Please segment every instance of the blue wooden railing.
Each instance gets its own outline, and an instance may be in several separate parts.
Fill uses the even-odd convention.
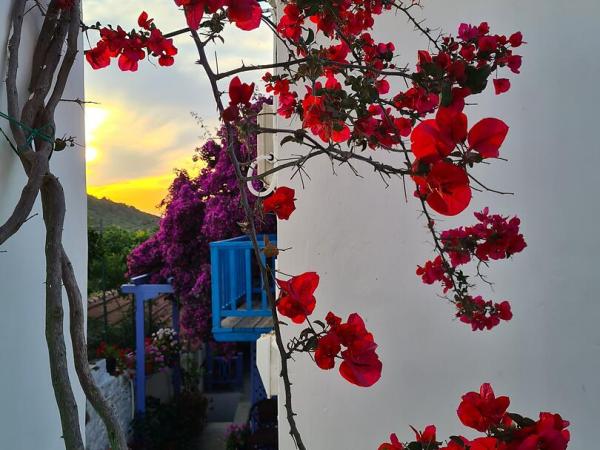
[[[216,341],[254,341],[263,333],[269,332],[272,328],[272,322],[269,323],[271,312],[251,243],[247,236],[241,236],[236,238],[210,243],[211,261],[212,319],[212,330]],[[275,263],[275,258],[266,258],[263,253],[262,257],[263,263],[274,269]],[[260,248],[264,248],[264,236],[260,235],[258,239]],[[276,246],[276,235],[269,235],[269,240]]]
[[[224,387],[236,389],[241,389],[243,385],[244,368],[243,353],[239,352],[232,356],[218,356],[214,354],[209,346],[207,346],[206,365],[206,370],[204,380],[204,386],[207,391],[212,391],[216,388],[222,388]]]

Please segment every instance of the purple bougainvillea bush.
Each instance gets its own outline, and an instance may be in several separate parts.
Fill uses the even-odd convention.
[[[158,232],[132,251],[128,259],[128,276],[151,274],[152,281],[157,282],[171,278],[176,294],[182,303],[182,336],[194,345],[210,338],[210,260],[209,243],[243,234],[239,224],[245,221],[244,212],[240,206],[240,195],[233,166],[224,149],[227,144],[226,128],[222,127],[217,133],[217,138],[207,141],[197,152],[197,160],[206,164],[197,177],[192,177],[185,171],[178,171],[166,197],[162,204],[165,208]],[[256,136],[246,136],[236,148],[238,158],[241,163],[250,163],[256,156]],[[258,222],[259,232],[270,232],[275,230],[275,218],[266,216]],[[265,102],[271,103],[270,99],[260,98],[251,106],[255,112],[254,122]],[[257,198],[250,197],[253,208]]]

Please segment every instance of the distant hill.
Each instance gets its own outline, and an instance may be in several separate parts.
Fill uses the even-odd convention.
[[[106,198],[100,199],[88,194],[88,226],[95,229],[99,229],[101,225],[105,227],[113,225],[131,231],[145,230],[152,231],[158,227],[159,217],[141,211],[132,206],[114,202]]]

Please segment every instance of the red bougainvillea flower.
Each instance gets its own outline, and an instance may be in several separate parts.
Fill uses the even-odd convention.
[[[569,425],[569,422],[562,419],[560,415],[541,411],[538,422],[534,425],[525,429],[517,434],[525,436],[515,448],[517,450],[566,450],[570,439],[570,432],[566,429]]]
[[[390,442],[388,443],[382,443],[378,448],[378,450],[404,450],[405,447],[399,441],[396,435],[397,434],[391,434],[390,437]]]
[[[230,104],[238,105],[242,104],[246,106],[250,106],[250,102],[255,87],[254,83],[250,84],[244,83],[241,82],[240,78],[236,76],[231,81],[229,87]]]
[[[110,65],[111,61],[111,53],[107,43],[100,40],[95,48],[90,49],[85,52],[85,56],[87,61],[94,70],[102,69]]]
[[[456,315],[462,323],[470,324],[473,331],[490,330],[500,324],[501,320],[508,321],[513,317],[509,301],[503,301],[499,303],[484,300],[481,296],[472,297],[467,295],[460,300],[456,302],[457,311]]]
[[[443,158],[449,155],[457,144],[444,132],[440,128],[437,121],[433,119],[429,119],[418,124],[413,130],[411,134],[411,149],[413,154],[418,158],[424,162],[433,162]]]
[[[184,10],[188,26],[192,29],[197,30],[203,18],[206,4],[206,0],[175,0],[175,4],[184,8]]]
[[[442,257],[438,255],[433,261],[427,261],[424,266],[417,266],[416,274],[421,277],[423,282],[430,285],[440,281],[444,286],[444,294],[454,286],[451,278],[448,274],[448,271],[445,269]]]
[[[449,156],[459,142],[465,141],[467,137],[467,116],[461,112],[463,106],[459,103],[450,107],[440,107],[434,119],[425,120],[415,127],[411,135],[411,150],[416,157],[423,162],[434,162]]]
[[[260,6],[256,0],[175,0],[176,5],[184,8],[187,22],[189,27],[195,30],[198,29],[206,11],[212,14],[224,6],[228,6],[227,13],[228,17],[231,22],[235,23],[237,27],[243,30],[252,30],[259,27],[262,14]]]
[[[227,9],[228,17],[231,22],[235,23],[237,27],[243,30],[248,31],[258,28],[260,24],[262,16],[262,10],[259,4],[256,0],[227,0],[228,11]]]
[[[483,383],[480,388],[480,392],[469,392],[462,396],[462,400],[458,407],[457,412],[459,419],[464,425],[475,429],[481,432],[485,432],[495,425],[499,425],[505,416],[508,407],[510,403],[510,399],[505,396],[496,397],[490,383]]]
[[[480,212],[473,213],[480,223],[475,225],[446,230],[440,233],[440,239],[453,267],[468,263],[474,255],[482,261],[506,259],[517,253],[521,252],[527,245],[520,231],[520,220],[517,216],[510,218],[495,214],[489,214],[489,208],[485,208]]]
[[[277,303],[277,308],[280,314],[290,318],[294,323],[302,323],[314,310],[316,303],[314,293],[319,283],[319,277],[317,273],[313,272],[309,272],[293,277],[288,281],[276,280],[281,290],[281,295]]]
[[[119,26],[115,29],[108,27],[100,28],[100,40],[95,47],[85,52],[86,59],[93,69],[97,70],[109,66],[112,58],[118,58],[119,68],[123,71],[137,71],[139,61],[150,55],[157,58],[160,66],[171,66],[174,62],[174,56],[179,52],[173,44],[173,39],[165,38],[146,12],[142,12],[138,19],[138,25],[143,28],[142,32],[134,30],[128,33]]]
[[[390,90],[390,85],[388,81],[384,79],[380,79],[382,80],[378,80],[375,84],[377,90],[380,95],[384,95],[387,94]]]
[[[495,90],[496,95],[498,95],[508,91],[509,90],[511,85],[509,80],[505,78],[500,78],[502,79],[494,79],[493,82]]]
[[[466,229],[476,238],[483,241],[476,246],[475,255],[483,261],[504,259],[509,257],[524,250],[527,246],[523,236],[520,232],[520,219],[517,217],[508,218],[495,214],[489,215],[489,208],[485,208],[480,212],[473,213],[481,223]]]
[[[342,120],[334,120],[327,108],[325,96],[318,96],[308,93],[305,97],[302,103],[304,113],[303,128],[310,128],[312,133],[320,137],[325,142],[333,141],[339,143],[347,141],[350,137],[350,129]]]
[[[291,83],[289,79],[281,78],[276,78],[270,73],[268,71],[262,79],[267,83],[266,88],[267,92],[278,96],[278,114],[286,118],[290,118],[294,112],[297,104],[297,98],[298,94],[296,92],[290,91],[290,85]]]
[[[420,115],[425,115],[425,114],[433,111],[439,104],[439,95],[435,93],[431,93],[418,85],[407,90],[406,92],[398,94],[393,100],[395,105],[398,109],[403,108],[414,110]]]
[[[283,14],[278,25],[277,30],[282,36],[296,42],[300,39],[302,31],[301,25],[303,24],[304,20],[300,10],[297,5],[293,3],[289,3],[284,7]]]
[[[315,361],[318,367],[325,370],[331,369],[335,367],[335,358],[341,350],[341,344],[339,338],[335,332],[330,332],[318,340],[317,347],[315,353]]]
[[[505,139],[508,132],[509,128],[503,121],[493,118],[484,118],[472,127],[468,134],[468,141],[470,149],[477,151],[483,158],[497,158],[499,155],[499,149]]]
[[[375,352],[377,346],[372,340],[372,335],[370,339],[362,338],[357,340],[346,350],[341,353],[343,360],[339,370],[342,376],[351,383],[361,387],[370,387],[380,379],[382,370],[382,364],[378,356]]]
[[[159,57],[159,65],[164,66],[171,66],[174,62],[173,56],[177,55],[178,49],[173,44],[173,39],[169,38],[169,39],[164,38],[163,34],[159,29],[154,27],[151,32],[146,44],[148,49],[154,56]]]
[[[523,44],[523,36],[521,32],[515,32],[510,36],[509,41],[512,47],[518,47]]]
[[[263,202],[263,211],[266,213],[275,213],[280,220],[288,220],[291,215],[296,208],[295,205],[295,190],[288,187],[283,186],[276,189],[272,195],[266,198]]]
[[[499,450],[505,447],[503,445],[497,438],[491,437],[482,437],[474,440],[470,442],[469,450]]]
[[[454,216],[466,209],[470,202],[472,194],[467,173],[463,168],[444,161],[438,161],[432,165],[432,167],[428,174],[424,176],[413,176],[417,186],[417,196],[424,198],[430,207],[438,213],[449,216]]]
[[[118,61],[119,68],[123,71],[129,71],[134,72],[138,70],[138,65],[139,61],[145,59],[146,53],[141,49],[132,46],[124,49],[119,58]]]
[[[416,441],[426,446],[435,445],[436,441],[436,427],[433,425],[428,425],[422,432],[418,431],[413,428],[416,436]]]
[[[331,328],[335,330],[342,323],[342,319],[331,312],[329,312],[326,317],[325,319],[327,323]]]
[[[239,118],[240,112],[240,106],[249,107],[254,90],[255,84],[242,83],[239,77],[235,76],[230,82],[229,91],[230,102],[229,105],[224,111],[222,117],[225,122],[232,122]]]
[[[462,105],[459,97],[457,95],[457,104],[453,104],[448,107],[440,107],[436,115],[436,121],[441,131],[450,139],[455,143],[457,143],[465,141],[467,137],[467,127],[468,121],[466,115],[461,111]]]
[[[154,19],[150,19],[148,13],[145,11],[143,11],[138,18],[138,26],[144,29],[149,30],[150,30],[153,23]]]
[[[357,313],[350,314],[347,321],[343,324],[340,318],[330,311],[325,319],[330,328],[327,334],[318,341],[315,356],[315,361],[320,368],[327,370],[335,367],[335,358],[339,356],[343,360],[339,369],[340,374],[349,382],[361,387],[370,387],[381,378],[382,364],[376,352],[377,345],[374,341],[372,334],[367,331],[363,320]],[[340,354],[342,346],[346,348]]]
[[[367,331],[363,320],[357,313],[353,313],[349,317],[347,322],[336,327],[335,332],[338,336],[341,343],[348,348],[341,353],[343,360],[339,370],[341,375],[349,382],[361,387],[369,387],[378,381],[381,376],[382,368],[382,364],[378,356],[375,351],[377,347],[372,334]]]
[[[188,25],[190,28],[195,30],[199,28],[206,9],[210,13],[214,13],[225,4],[224,0],[174,0],[177,6],[183,7]]]

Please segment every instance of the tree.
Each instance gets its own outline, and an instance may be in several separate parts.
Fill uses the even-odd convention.
[[[78,53],[78,43],[81,21],[81,2],[77,0],[53,0],[48,3],[36,2],[35,11],[44,15],[44,21],[34,47],[27,100],[21,105],[17,84],[24,17],[26,13],[26,0],[15,0],[14,4],[8,46],[8,66],[6,82],[8,113],[12,135],[14,139],[13,147],[27,176],[27,182],[11,215],[0,227],[0,246],[14,235],[27,220],[37,197],[41,196],[46,234],[46,338],[49,354],[52,382],[59,411],[65,444],[68,449],[84,449],[79,424],[79,416],[68,373],[63,323],[62,290],[66,288],[70,311],[70,332],[77,374],[86,396],[104,421],[115,448],[122,450],[127,448],[125,436],[118,424],[113,410],[94,383],[89,369],[85,339],[83,303],[73,268],[62,244],[65,209],[65,197],[60,180],[51,172],[50,161],[53,152],[62,150],[73,142],[72,138],[57,138],[54,116]]]
[[[117,289],[126,281],[125,276],[127,272],[127,256],[135,247],[149,238],[149,233],[145,231],[129,231],[116,226],[110,226],[99,231],[88,227],[88,293],[94,293],[108,290]]]

